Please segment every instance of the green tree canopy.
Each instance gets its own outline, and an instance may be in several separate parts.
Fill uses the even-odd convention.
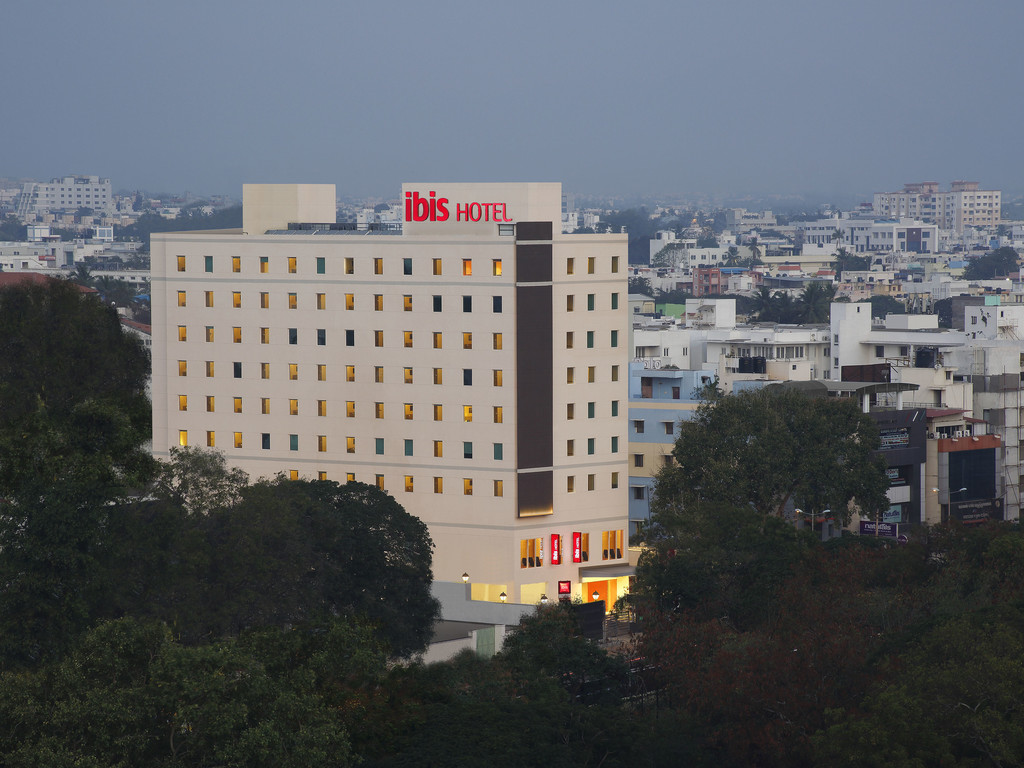
[[[964,271],[963,276],[965,280],[984,280],[1009,277],[1020,270],[1018,253],[1012,247],[1002,247],[970,261]]]

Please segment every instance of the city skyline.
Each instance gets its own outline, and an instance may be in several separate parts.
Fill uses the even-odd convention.
[[[287,18],[271,3],[201,5],[192,1],[154,9],[117,1],[97,9],[67,2],[15,8],[2,35],[8,63],[31,62],[22,77],[6,79],[0,90],[9,110],[2,175],[43,179],[75,173],[108,175],[116,187],[239,196],[243,182],[335,182],[341,195],[393,198],[403,180],[561,179],[567,192],[632,198],[703,195],[725,198],[801,195],[825,200],[841,193],[860,199],[914,181],[968,179],[1014,194],[1022,189],[1022,159],[1011,150],[1023,108],[1007,94],[1015,33],[1024,19],[1024,7],[1006,1],[967,7],[949,2],[861,3],[854,10],[797,2],[716,4],[709,6],[520,3],[508,10],[452,1],[440,7],[398,2],[376,17],[360,6],[313,1],[291,9]]]

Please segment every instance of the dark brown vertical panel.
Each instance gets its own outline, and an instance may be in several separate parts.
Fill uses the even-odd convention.
[[[553,222],[545,221],[547,222],[520,222],[516,224],[516,241],[539,240],[552,240]]]
[[[553,505],[553,474],[551,470],[538,472],[521,473],[517,475],[517,485],[518,517],[524,517],[551,514]]]

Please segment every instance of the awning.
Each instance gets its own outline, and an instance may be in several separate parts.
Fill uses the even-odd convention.
[[[593,566],[581,568],[580,573],[581,581],[585,582],[590,581],[631,576],[635,575],[635,567],[626,563],[603,566]]]

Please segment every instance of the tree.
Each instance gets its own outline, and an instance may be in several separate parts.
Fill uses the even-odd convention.
[[[241,501],[243,489],[249,484],[247,473],[236,467],[229,467],[222,452],[188,446],[183,448],[171,447],[169,460],[160,464],[153,486],[153,495],[178,505],[188,514],[207,514],[211,512],[230,508]]]
[[[748,245],[750,253],[749,264],[751,268],[755,265],[761,263],[762,250],[759,245],[757,237],[753,237],[750,241]]]
[[[1008,277],[1019,272],[1019,255],[1012,247],[1001,247],[992,252],[972,260],[964,270],[963,279],[968,280],[987,280]]]
[[[752,508],[764,515],[780,517],[790,501],[811,513],[829,509],[834,516],[847,522],[852,514],[851,504],[856,501],[862,511],[871,513],[887,505],[884,463],[873,451],[878,448],[878,427],[850,400],[812,398],[787,387],[777,386],[723,397],[700,405],[691,421],[682,422],[672,455],[676,461],[659,472],[655,488],[654,523],[659,526],[697,502],[718,502]]]
[[[842,278],[843,273],[847,271],[862,271],[870,269],[870,261],[868,257],[862,257],[847,251],[845,247],[840,246],[835,254],[836,258],[835,267],[837,273],[837,277]]]
[[[778,319],[776,315],[776,306],[773,300],[772,292],[766,287],[762,286],[758,290],[754,297],[754,302],[752,312],[756,314],[758,322],[772,322]]]
[[[830,316],[830,305],[835,295],[836,289],[834,284],[827,285],[820,281],[814,281],[806,284],[798,300],[798,312],[802,323],[822,323],[829,322]]]
[[[10,241],[19,242],[26,240],[27,228],[14,214],[7,214],[0,222],[0,241]]]
[[[628,281],[628,289],[629,293],[637,293],[649,296],[653,295],[651,284],[649,278],[634,277],[630,277]]]
[[[670,243],[663,247],[651,257],[651,266],[657,268],[674,268],[678,261],[679,255],[683,253],[683,248],[681,244],[675,243]]]
[[[870,297],[872,317],[883,318],[891,314],[907,314],[906,306],[898,300],[890,296],[879,295]]]

